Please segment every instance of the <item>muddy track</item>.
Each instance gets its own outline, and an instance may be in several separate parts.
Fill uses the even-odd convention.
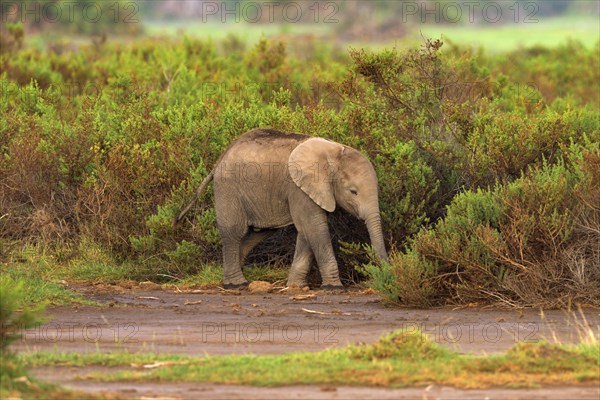
[[[52,307],[47,310],[52,320],[43,326],[26,331],[23,339],[16,347],[21,351],[55,351],[86,352],[127,350],[190,355],[247,353],[270,354],[298,351],[314,351],[361,342],[374,342],[383,334],[399,328],[419,329],[436,342],[458,351],[480,354],[505,351],[518,341],[558,340],[575,343],[580,337],[580,326],[584,319],[596,330],[600,325],[600,310],[586,309],[584,316],[562,311],[512,310],[492,310],[477,308],[443,308],[424,310],[385,307],[376,296],[355,291],[335,294],[317,291],[308,292],[251,294],[247,292],[220,292],[216,290],[154,290],[105,286],[75,288],[90,298],[103,303],[103,307],[82,306]],[[86,370],[58,368],[41,368],[34,372],[47,380],[62,383],[69,387],[95,391],[110,390],[127,397],[147,396],[154,393],[177,398],[284,398],[350,398],[396,398],[400,396],[459,398],[484,398],[479,395],[490,391],[464,391],[441,387],[397,390],[365,388],[299,387],[280,389],[252,388],[204,384],[175,385],[127,383],[103,384],[76,380]],[[600,394],[597,388],[582,387],[532,391],[493,390],[502,398],[598,398]]]

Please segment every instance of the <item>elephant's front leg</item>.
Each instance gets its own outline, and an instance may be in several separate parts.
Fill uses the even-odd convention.
[[[304,236],[307,240],[318,265],[322,280],[322,288],[335,289],[344,288],[340,280],[338,266],[331,242],[327,220],[327,215],[319,207],[309,211],[310,218],[299,218],[296,223],[299,234]]]
[[[307,286],[306,279],[310,269],[311,263],[314,258],[314,256],[310,247],[310,244],[304,235],[299,232],[297,238],[294,258],[290,270],[287,283],[287,287],[294,285],[299,287],[303,287]]]
[[[308,236],[310,244],[318,265],[322,280],[322,289],[344,289],[340,279],[338,266],[331,242],[328,229],[327,230],[327,235],[320,235]],[[327,228],[326,223],[325,226]]]

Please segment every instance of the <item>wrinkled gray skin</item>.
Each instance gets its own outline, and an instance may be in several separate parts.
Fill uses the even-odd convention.
[[[355,149],[325,139],[267,129],[255,129],[240,136],[220,158],[214,168],[198,189],[195,198],[177,218],[176,222],[181,220],[210,181],[214,177],[215,205],[218,225],[222,238],[225,288],[237,287],[248,284],[241,267],[244,259],[253,248],[277,229],[294,223],[298,233],[294,257],[287,284],[305,286],[311,263],[315,258],[320,271],[324,288],[342,288],[338,268],[333,249],[327,222],[327,212],[332,212],[338,205],[366,223],[373,248],[382,260],[387,261],[387,254],[384,244],[379,210],[377,180],[374,168],[367,158]]]

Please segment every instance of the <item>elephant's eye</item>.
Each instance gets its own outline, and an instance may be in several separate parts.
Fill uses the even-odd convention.
[[[354,195],[358,195],[358,194],[357,190],[353,189],[350,189],[350,192]]]

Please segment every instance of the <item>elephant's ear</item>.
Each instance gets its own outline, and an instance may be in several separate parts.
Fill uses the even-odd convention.
[[[302,143],[294,149],[290,155],[288,162],[288,168],[291,178],[299,188],[300,188],[314,201],[322,208],[329,212],[333,212],[336,207],[332,178],[335,172],[334,170],[338,164],[339,156],[344,148],[342,145],[322,138],[310,138]]]

